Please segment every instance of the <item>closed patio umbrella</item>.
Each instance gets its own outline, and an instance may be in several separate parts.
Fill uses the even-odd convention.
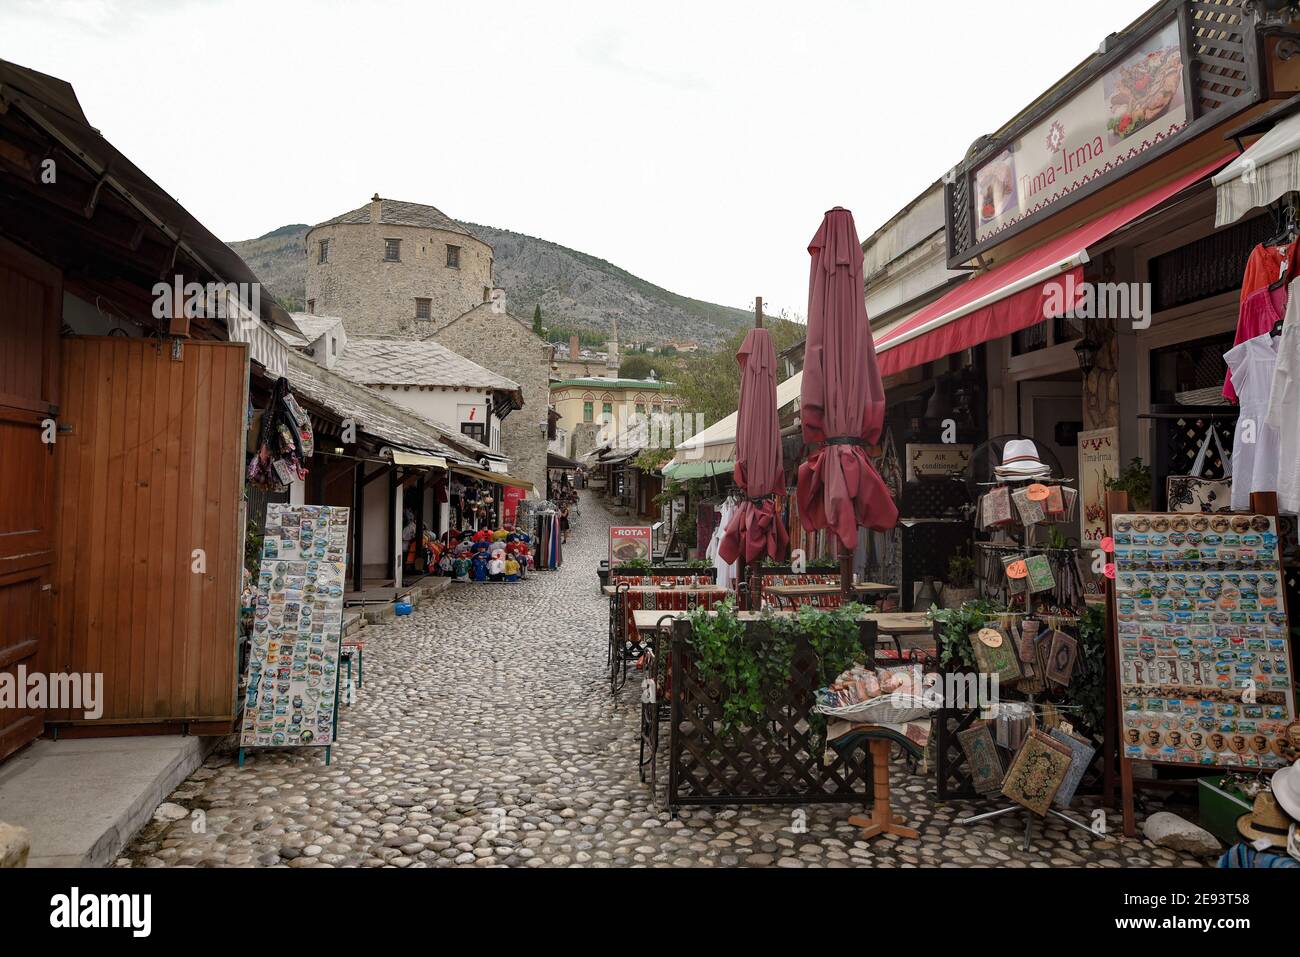
[[[800,405],[801,427],[810,458],[799,466],[797,499],[802,523],[807,530],[829,529],[850,556],[842,566],[847,579],[851,572],[851,554],[857,543],[859,526],[883,531],[897,525],[898,511],[886,487],[867,457],[866,448],[879,440],[884,421],[885,399],[864,300],[863,253],[850,211],[839,207],[828,212],[809,246],[811,261],[807,336]]]
[[[742,557],[748,563],[759,561],[765,555],[776,562],[785,556],[789,542],[788,534],[777,512],[775,496],[784,492],[784,469],[776,393],[776,356],[769,332],[761,327],[749,331],[737,355],[741,370],[741,385],[736,437],[735,483],[746,497],[734,513],[719,547],[719,553],[726,562],[731,563]]]

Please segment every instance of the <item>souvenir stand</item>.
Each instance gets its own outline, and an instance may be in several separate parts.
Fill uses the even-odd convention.
[[[520,503],[517,515],[518,527],[528,530],[534,547],[533,551],[536,570],[556,570],[562,565],[563,557],[559,504],[549,500],[526,500]]]
[[[1115,720],[1120,726],[1120,783],[1125,835],[1136,836],[1134,808],[1135,764],[1189,766],[1207,770],[1272,769],[1289,764],[1287,734],[1297,721],[1291,654],[1290,620],[1279,544],[1277,498],[1272,492],[1252,493],[1249,513],[1139,513],[1130,511],[1126,492],[1110,492],[1107,497],[1107,527],[1114,560],[1107,568]]]
[[[347,557],[349,511],[346,507],[270,504],[268,509],[254,609],[254,622],[245,688],[239,757],[241,767],[248,748],[324,747],[327,766],[332,758],[332,745],[337,738],[343,603]]]
[[[989,482],[972,475],[978,499],[975,509],[976,530],[992,533],[992,540],[975,542],[983,573],[984,594],[998,608],[969,636],[969,659],[974,661],[981,696],[997,700],[996,717],[982,721],[983,708],[946,700],[938,716],[937,790],[940,798],[975,795],[1008,799],[1014,803],[955,821],[959,826],[1028,810],[1041,819],[1051,815],[1093,835],[1092,827],[1066,813],[1087,773],[1105,748],[1075,728],[1067,695],[1079,657],[1078,625],[1085,604],[1082,577],[1074,549],[1053,547],[1041,541],[1046,527],[1074,521],[1078,495],[1069,477],[1054,477],[1030,439],[1007,438]],[[1030,846],[1033,816],[1025,814],[1025,848]]]
[[[314,454],[314,437],[310,419],[291,393],[288,380],[281,377],[276,382],[266,409],[250,416],[249,436],[252,447],[246,478],[250,487],[266,490],[282,490],[296,481],[304,480],[307,475],[306,463]]]

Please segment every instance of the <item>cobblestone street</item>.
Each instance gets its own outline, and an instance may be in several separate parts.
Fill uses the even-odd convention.
[[[252,752],[241,770],[228,749],[219,750],[177,790],[119,860],[119,866],[639,866],[860,866],[1141,867],[1203,864],[1143,841],[1092,839],[1057,822],[1035,823],[1033,850],[1022,851],[1023,826],[1019,814],[963,828],[952,821],[998,805],[934,802],[930,781],[894,764],[896,809],[922,833],[919,843],[883,838],[863,843],[845,820],[861,807],[808,808],[805,833],[793,833],[791,808],[686,810],[675,821],[657,807],[637,774],[637,691],[634,680],[615,701],[604,678],[607,604],[597,591],[595,567],[605,553],[609,514],[587,493],[560,572],[536,574],[520,585],[456,585],[397,623],[368,629],[364,685],[355,704],[343,710],[331,767],[315,750]],[[1074,812],[1086,820],[1093,806],[1085,800]]]

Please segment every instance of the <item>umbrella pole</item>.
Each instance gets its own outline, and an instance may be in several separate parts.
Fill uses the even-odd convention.
[[[738,600],[739,611],[749,611],[747,579],[748,570],[742,547],[742,553],[737,560],[737,576],[736,585]]]
[[[853,581],[853,567],[854,555],[850,551],[847,555],[841,554],[840,565],[842,596],[844,604],[852,602],[854,598]]]

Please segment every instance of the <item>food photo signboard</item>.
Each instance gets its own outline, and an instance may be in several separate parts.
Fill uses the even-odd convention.
[[[1181,132],[1189,122],[1184,90],[1184,58],[1176,19],[1147,38],[1121,61],[977,169],[973,174],[974,236],[978,244],[1036,214],[1158,144]]]
[[[240,747],[329,747],[334,741],[338,672],[350,510],[345,507],[269,504],[254,613]]]
[[[609,531],[609,567],[612,569],[629,562],[640,561],[650,561],[652,554],[652,530],[648,527],[613,526]]]
[[[1278,519],[1270,515],[1113,514],[1115,620],[1121,708],[1122,755],[1129,760],[1158,763],[1263,769],[1278,768],[1297,759],[1290,736],[1296,718],[1288,620],[1278,546]]]

